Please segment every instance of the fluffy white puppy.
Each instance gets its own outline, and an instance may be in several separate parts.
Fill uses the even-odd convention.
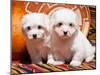
[[[24,34],[26,37],[26,46],[32,61],[32,63],[39,64],[43,63],[42,62],[42,59],[46,64],[47,57],[49,50],[49,42],[48,44],[49,38],[49,18],[46,14],[40,13],[32,13],[28,14],[27,13],[24,17],[23,15],[22,22],[22,30]]]
[[[51,14],[51,50],[52,54],[49,55],[48,60],[49,58],[48,63],[51,64],[56,64],[54,65],[62,64],[66,62],[71,60],[70,65],[75,66],[79,66],[85,58],[86,63],[87,62],[91,61],[94,57],[94,54],[95,50],[90,43],[86,37],[79,29],[78,19],[77,15],[74,11],[70,9],[65,9],[65,8],[63,9],[59,9],[55,11],[55,12]]]

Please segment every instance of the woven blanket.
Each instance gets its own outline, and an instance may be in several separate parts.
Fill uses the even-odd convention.
[[[12,70],[11,74],[14,75],[22,74],[33,73],[43,73],[56,72],[68,71],[72,71],[85,70],[91,70],[96,69],[96,64],[95,60],[93,61],[92,61],[88,63],[85,62],[80,65],[81,66],[75,67],[71,66],[67,64],[57,65],[53,66],[55,65],[47,64],[41,64],[43,65],[35,64],[25,64],[17,63],[13,63],[11,69]]]

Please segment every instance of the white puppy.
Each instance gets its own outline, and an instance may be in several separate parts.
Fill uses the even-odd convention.
[[[38,64],[42,63],[42,59],[45,63],[46,62],[48,53],[49,51],[49,43],[48,43],[50,35],[49,37],[49,18],[46,14],[40,13],[31,13],[29,14],[25,14],[27,15],[23,16],[22,21],[22,30],[24,34],[26,37],[26,43],[27,49],[31,58],[32,62],[33,63]]]
[[[49,55],[48,60],[48,64],[62,64],[66,62],[64,61],[68,61],[71,60],[70,65],[75,66],[79,66],[85,58],[86,63],[87,62],[91,61],[94,57],[94,54],[95,50],[92,46],[88,40],[84,35],[79,29],[78,19],[77,15],[74,11],[70,9],[65,9],[65,8],[63,9],[59,9],[55,11],[55,12],[51,14],[51,41],[52,39],[51,44],[51,50],[52,54]]]

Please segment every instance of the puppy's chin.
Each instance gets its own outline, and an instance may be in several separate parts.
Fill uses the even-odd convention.
[[[65,35],[67,36],[63,36],[60,38],[64,39],[68,39],[72,36],[69,36]]]
[[[31,39],[29,39],[27,40],[36,44],[42,42],[43,42],[43,38],[35,38]]]

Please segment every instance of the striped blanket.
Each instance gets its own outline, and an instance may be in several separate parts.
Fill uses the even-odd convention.
[[[85,62],[81,64],[81,65],[77,67],[73,67],[67,64],[57,65],[53,66],[55,65],[47,64],[41,64],[43,65],[35,64],[25,64],[17,63],[13,63],[11,67],[11,74],[14,75],[22,74],[26,74],[29,73],[27,74],[32,73],[43,73],[56,72],[68,71],[72,71],[85,70],[91,70],[96,69],[96,64],[95,60],[93,61],[92,61],[88,63]]]

